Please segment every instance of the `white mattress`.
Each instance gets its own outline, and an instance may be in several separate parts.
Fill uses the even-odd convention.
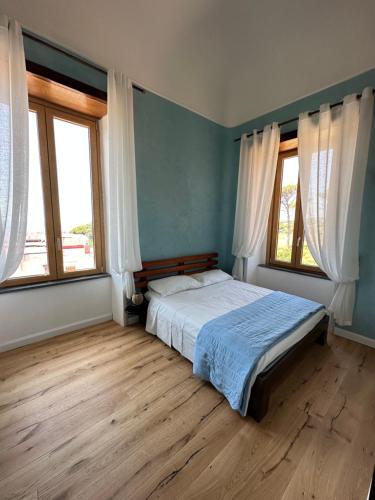
[[[255,301],[273,291],[234,280],[229,280],[201,288],[178,293],[167,297],[162,297],[150,291],[146,293],[146,298],[150,301],[147,316],[146,331],[159,337],[163,342],[179,351],[184,357],[193,362],[196,338],[202,326],[209,321],[230,311]],[[249,384],[249,398],[252,384],[256,377],[260,373],[278,357],[309,333],[313,328],[326,314],[326,310],[321,310],[304,322],[289,335],[274,346],[261,358]]]

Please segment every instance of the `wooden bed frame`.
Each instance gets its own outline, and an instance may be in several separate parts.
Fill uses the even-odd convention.
[[[260,422],[268,410],[271,395],[274,390],[288,374],[296,359],[314,342],[324,345],[326,344],[329,319],[326,315],[310,332],[257,376],[251,391],[251,395],[247,414],[253,417],[256,421]],[[218,253],[211,253],[150,261],[142,263],[143,267],[141,271],[134,273],[135,285],[137,289],[144,291],[147,287],[148,282],[153,279],[157,279],[168,276],[190,274],[216,269],[218,262]]]
[[[192,274],[209,270],[216,269],[218,262],[218,254],[213,252],[205,254],[185,256],[145,262],[142,262],[142,270],[134,273],[134,279],[136,288],[141,290],[146,289],[149,281],[153,279],[158,279],[163,277],[175,275]]]

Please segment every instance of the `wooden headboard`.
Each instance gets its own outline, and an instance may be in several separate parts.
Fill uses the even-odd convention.
[[[152,261],[142,262],[143,267],[142,270],[134,273],[135,287],[138,289],[142,289],[147,287],[148,281],[168,276],[175,275],[191,274],[208,270],[215,269],[218,263],[218,253],[213,252],[204,254],[164,259]]]

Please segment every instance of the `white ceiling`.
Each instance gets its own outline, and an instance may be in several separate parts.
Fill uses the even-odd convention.
[[[375,0],[221,0],[0,0],[0,11],[16,18],[27,28],[60,44],[107,68],[114,67],[121,69],[142,85],[227,127],[236,125],[375,66]]]

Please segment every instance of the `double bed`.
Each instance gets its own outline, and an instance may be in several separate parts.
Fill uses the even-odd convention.
[[[222,281],[198,288],[185,290],[166,296],[161,295],[150,289],[145,292],[148,306],[146,324],[146,331],[156,336],[170,347],[176,349],[183,356],[193,363],[198,336],[205,325],[212,323],[217,319],[250,305],[274,293],[270,290],[228,278]],[[267,411],[271,392],[286,372],[295,357],[309,344],[314,341],[325,344],[328,322],[325,309],[321,309],[311,314],[295,328],[260,356],[246,386],[244,397],[245,412],[260,421]],[[136,287],[145,291],[150,280],[173,275],[190,274],[215,269],[217,265],[217,253],[189,256],[143,263],[143,270],[135,274]]]

